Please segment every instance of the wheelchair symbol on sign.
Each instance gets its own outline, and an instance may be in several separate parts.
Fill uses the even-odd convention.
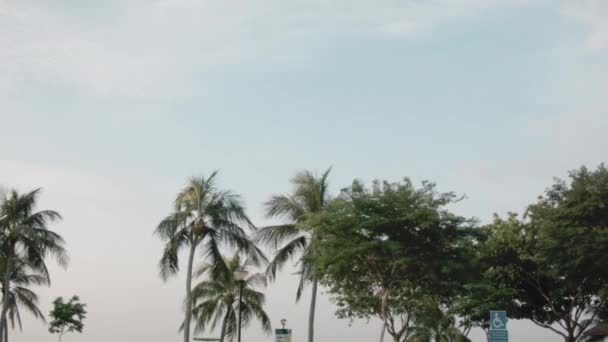
[[[494,317],[492,321],[492,325],[494,329],[501,329],[505,327],[506,325],[504,321],[501,318],[499,314],[494,314]]]

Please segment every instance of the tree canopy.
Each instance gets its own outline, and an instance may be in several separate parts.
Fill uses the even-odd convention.
[[[491,236],[486,243],[484,256],[489,266],[485,273],[485,280],[491,282],[495,287],[512,291],[516,308],[511,314],[517,318],[528,319],[540,326],[551,330],[563,337],[566,342],[574,342],[582,339],[584,331],[600,318],[608,297],[608,256],[605,249],[608,244],[608,170],[602,165],[592,172],[585,167],[571,172],[569,182],[558,179],[535,204],[530,205],[522,219],[513,213],[505,219],[497,217],[490,226]]]
[[[44,284],[50,284],[50,276],[47,266],[47,260],[49,256],[54,257],[60,265],[66,266],[68,259],[63,238],[58,234],[47,227],[50,223],[60,220],[61,216],[58,212],[51,210],[37,210],[38,200],[42,189],[37,189],[26,193],[21,193],[16,190],[8,191],[0,200],[0,272],[0,279],[2,290],[2,307],[0,313],[0,342],[7,342],[8,316],[9,320],[17,319],[19,305],[27,307],[29,311],[37,315],[35,306],[36,298],[34,293],[22,286],[24,280],[22,276],[26,273],[30,273],[29,283]]]
[[[61,297],[56,298],[53,302],[53,308],[49,315],[51,319],[49,326],[49,333],[59,333],[59,342],[65,332],[82,332],[84,325],[83,321],[86,317],[86,304],[81,303],[78,296],[74,296],[67,302]]]
[[[318,227],[319,241],[312,259],[324,285],[328,287],[338,306],[338,315],[346,318],[379,317],[395,341],[404,341],[412,331],[413,317],[423,297],[432,296],[440,301],[447,301],[451,298],[455,283],[467,278],[467,246],[470,242],[472,221],[451,212],[445,208],[459,199],[454,193],[438,193],[433,183],[425,182],[417,189],[409,179],[400,182],[374,181],[370,188],[359,181],[354,181],[350,187],[343,189],[339,197],[331,203],[327,211],[311,217],[311,225]]]
[[[250,275],[243,281],[236,280],[235,273],[246,269],[251,266],[247,261],[243,261],[237,254],[226,260],[228,272],[221,274],[210,272],[212,265],[204,264],[195,274],[207,277],[195,285],[193,289],[193,318],[195,322],[195,331],[202,332],[208,332],[220,324],[220,342],[227,340],[231,342],[237,333],[239,309],[241,311],[242,327],[248,326],[252,320],[258,320],[263,331],[269,334],[271,330],[270,318],[264,310],[265,296],[258,288],[266,286],[266,278],[264,273],[255,273]]]

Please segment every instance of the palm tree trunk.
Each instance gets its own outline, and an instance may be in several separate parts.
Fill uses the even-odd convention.
[[[312,288],[312,292],[310,310],[309,314],[308,331],[308,342],[314,342],[314,322],[315,314],[316,302],[317,292],[318,282],[316,278],[313,279]]]
[[[0,313],[0,342],[6,342],[7,340],[5,337],[8,329],[6,316],[8,311],[9,306],[8,297],[9,299],[10,283],[9,279],[10,273],[10,258],[8,258],[6,262],[6,268],[4,277],[2,285],[3,287],[3,294],[2,309]]]
[[[190,251],[189,255],[186,278],[186,309],[184,325],[184,342],[190,342],[190,326],[192,314],[192,284],[193,262],[198,238],[193,236],[191,243]]]
[[[220,341],[218,342],[224,342],[224,341],[226,330],[227,323],[231,314],[230,309],[228,309],[223,320],[221,328]]]
[[[4,342],[8,342],[8,324],[6,318],[4,321],[4,328],[5,326],[3,334],[4,336]]]

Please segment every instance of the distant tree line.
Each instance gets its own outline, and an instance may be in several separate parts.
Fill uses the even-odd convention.
[[[601,165],[593,171],[583,167],[571,172],[567,181],[559,179],[521,214],[509,213],[504,217],[496,215],[492,223],[482,225],[474,218],[467,218],[453,213],[453,205],[463,199],[455,194],[439,192],[433,182],[423,182],[418,188],[407,178],[397,182],[376,180],[367,185],[357,179],[334,196],[329,193],[329,170],[319,175],[304,170],[292,178],[293,192],[272,197],[265,203],[267,218],[282,218],[282,224],[258,228],[248,218],[239,197],[232,192],[218,189],[215,183],[216,176],[195,178],[177,195],[174,211],[157,227],[157,234],[166,242],[160,264],[162,278],[178,272],[178,251],[189,247],[186,290],[187,306],[183,327],[185,342],[190,340],[190,321],[195,322],[197,331],[207,332],[221,325],[221,340],[234,338],[238,323],[234,315],[241,308],[248,313],[244,325],[257,316],[266,332],[270,330],[269,319],[262,309],[263,295],[258,291],[255,310],[248,298],[239,304],[234,272],[261,267],[266,267],[264,282],[258,273],[247,286],[265,286],[266,280],[273,281],[287,261],[296,260],[300,281],[296,293],[298,300],[307,285],[311,285],[308,342],[314,342],[314,321],[318,286],[325,287],[337,307],[335,315],[348,320],[378,318],[383,324],[378,337],[382,342],[388,334],[394,342],[445,341],[467,341],[472,328],[480,328],[489,334],[489,310],[506,309],[511,318],[528,320],[559,335],[567,342],[582,341],[584,332],[608,317],[608,169]],[[192,273],[195,251],[199,245],[205,262],[207,279],[192,288]],[[268,261],[257,245],[272,248],[274,256]],[[230,259],[224,258],[220,250],[226,246],[237,253]],[[239,266],[239,260],[246,260],[248,264]]]
[[[296,301],[310,285],[311,296],[307,340],[313,342],[317,289],[324,288],[335,304],[337,317],[350,320],[375,318],[383,322],[378,335],[380,342],[388,337],[395,342],[466,341],[472,328],[481,328],[488,334],[490,310],[505,309],[511,318],[528,320],[559,335],[566,342],[585,341],[584,332],[608,319],[608,169],[601,165],[594,169],[583,167],[570,172],[568,180],[558,179],[521,213],[497,214],[489,225],[457,214],[453,208],[462,198],[451,192],[440,192],[432,181],[417,186],[407,178],[396,182],[379,180],[368,183],[356,180],[333,196],[329,190],[330,169],[319,175],[309,171],[299,172],[290,180],[294,189],[288,194],[271,196],[265,204],[267,218],[281,220],[279,224],[258,228],[249,218],[239,194],[217,187],[217,171],[206,177],[193,177],[176,196],[172,210],[154,230],[164,243],[159,264],[161,278],[166,279],[179,272],[181,251],[186,254],[185,315],[181,326],[184,342],[190,342],[192,331],[207,333],[219,329],[220,341],[233,340],[241,328],[257,319],[265,332],[271,333],[271,320],[264,310],[265,298],[263,289],[290,260],[297,264],[299,280]],[[21,326],[21,311],[28,311],[35,317],[44,319],[32,287],[51,283],[46,261],[51,257],[64,267],[68,262],[64,239],[47,226],[61,218],[57,211],[36,209],[40,189],[25,193],[5,191],[0,194],[0,342],[8,342],[9,327]],[[75,295],[69,302],[58,297],[54,302],[49,331],[62,337],[65,332],[82,332],[85,307]],[[265,257],[261,247],[272,249],[272,258]]]

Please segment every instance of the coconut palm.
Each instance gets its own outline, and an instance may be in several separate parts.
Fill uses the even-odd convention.
[[[50,276],[45,261],[47,256],[52,256],[63,266],[67,265],[67,254],[64,247],[64,241],[60,235],[48,229],[47,225],[61,218],[60,214],[51,210],[44,210],[36,211],[36,204],[40,194],[40,188],[22,195],[15,190],[10,191],[0,202],[0,256],[4,264],[0,280],[3,291],[3,300],[0,315],[0,342],[5,342],[5,338],[7,326],[7,317],[11,304],[10,297],[11,283],[11,275],[24,265],[30,270],[41,275],[48,280]]]
[[[34,317],[45,321],[44,316],[38,306],[38,295],[28,288],[30,285],[49,285],[49,279],[44,275],[29,269],[26,264],[21,262],[17,264],[18,267],[12,269],[10,273],[10,286],[7,299],[9,308],[4,322],[5,326],[3,334],[3,341],[8,342],[8,322],[14,330],[17,325],[22,330],[22,322],[21,318],[20,307],[31,313]],[[6,265],[4,258],[0,258],[0,274],[4,274],[4,268]],[[3,288],[1,293],[5,293]]]
[[[220,253],[220,246],[224,245],[236,249],[240,254],[248,256],[252,262],[258,264],[265,260],[262,253],[249,239],[241,224],[245,225],[252,230],[256,229],[247,216],[239,197],[231,192],[218,189],[215,182],[217,170],[208,177],[195,177],[190,180],[186,187],[179,192],[174,203],[174,212],[161,221],[155,231],[165,243],[163,253],[159,265],[161,277],[165,280],[179,271],[178,255],[180,250],[189,248],[186,276],[186,292],[184,328],[184,342],[190,342],[190,326],[192,311],[192,273],[195,253],[198,247],[202,246],[202,252],[207,261],[213,268],[209,270],[214,274],[219,274],[227,272],[225,264]]]
[[[325,211],[329,200],[327,179],[331,169],[328,169],[319,177],[308,171],[298,172],[291,182],[294,186],[293,194],[286,195],[274,195],[266,204],[266,214],[268,218],[280,217],[290,220],[287,224],[271,226],[260,229],[257,235],[257,240],[267,244],[276,250],[274,257],[269,265],[267,273],[270,280],[275,279],[277,271],[289,260],[296,257],[299,259],[298,263],[300,280],[296,295],[296,302],[300,299],[303,289],[308,283],[312,283],[312,288],[308,327],[308,342],[314,342],[314,322],[318,280],[314,275],[311,265],[306,260],[313,249],[314,242],[316,238],[313,227],[307,226],[305,220],[309,215]]]
[[[263,309],[265,295],[254,288],[264,286],[266,282],[265,274],[253,274],[243,281],[242,288],[242,300],[239,305],[240,282],[235,278],[235,272],[241,271],[247,268],[248,262],[241,263],[241,258],[237,254],[226,261],[226,268],[228,272],[223,274],[214,274],[209,271],[210,265],[205,265],[198,270],[197,275],[206,274],[208,277],[193,288],[193,318],[195,322],[195,331],[202,332],[213,330],[221,321],[220,342],[227,340],[232,341],[238,330],[238,314],[241,309],[241,327],[247,326],[252,320],[257,319],[261,324],[262,329],[267,333],[271,333],[271,326],[269,317]]]
[[[429,299],[422,303],[421,310],[416,314],[415,321],[417,326],[413,330],[413,334],[408,338],[407,342],[464,342],[469,341],[456,326],[456,322],[454,318],[442,310],[437,301]]]

